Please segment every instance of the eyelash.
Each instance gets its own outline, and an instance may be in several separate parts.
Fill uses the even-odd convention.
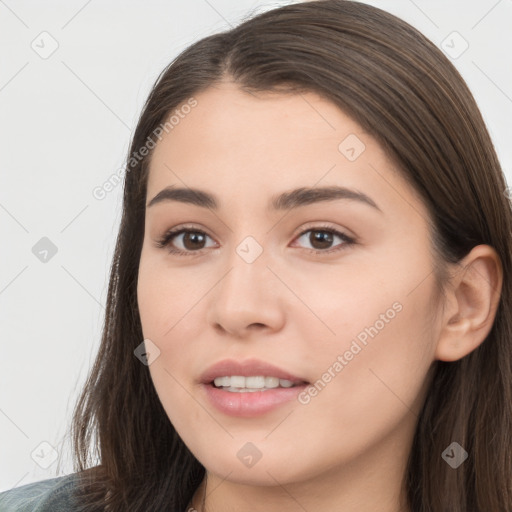
[[[193,256],[201,252],[202,249],[195,251],[184,251],[180,249],[173,248],[169,248],[169,245],[172,240],[179,235],[185,233],[199,233],[209,237],[209,235],[203,231],[195,228],[179,227],[181,228],[174,228],[168,231],[156,243],[157,248],[168,248],[169,253],[181,256]],[[355,239],[329,226],[325,225],[323,226],[315,226],[307,229],[298,234],[295,239],[299,238],[310,231],[325,232],[335,235],[342,239],[345,242],[334,248],[323,250],[310,249],[306,248],[304,249],[307,251],[314,254],[328,254],[342,250],[356,243]]]

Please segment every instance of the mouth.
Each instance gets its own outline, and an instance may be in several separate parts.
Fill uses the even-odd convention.
[[[227,376],[217,377],[208,384],[220,390],[236,393],[254,392],[263,391],[268,391],[273,389],[282,388],[286,389],[303,385],[308,384],[306,381],[284,379],[274,376],[263,376],[265,375],[249,376],[234,375],[232,376]]]
[[[265,390],[279,388],[288,388],[308,383],[306,379],[297,376],[289,372],[274,365],[258,359],[250,359],[241,361],[237,361],[232,359],[226,359],[218,362],[209,367],[200,377],[200,383],[211,385],[217,388],[225,388],[238,393],[240,389],[249,390]]]
[[[253,417],[267,413],[296,399],[297,395],[310,383],[306,380],[278,367],[260,360],[252,359],[243,361],[225,360],[216,363],[203,373],[200,380],[206,400],[219,411],[229,416],[246,417]]]

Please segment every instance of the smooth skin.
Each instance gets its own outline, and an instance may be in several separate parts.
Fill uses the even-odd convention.
[[[152,156],[146,203],[167,186],[198,188],[216,196],[219,210],[176,201],[162,201],[147,208],[137,294],[144,337],[159,347],[160,355],[150,366],[151,377],[167,415],[184,442],[207,470],[206,503],[208,512],[327,510],[395,512],[408,510],[399,496],[406,462],[429,381],[429,369],[435,360],[456,361],[482,344],[492,326],[502,285],[502,269],[495,250],[480,244],[467,255],[460,266],[453,266],[444,301],[436,294],[426,206],[402,177],[376,141],[336,106],[317,94],[247,93],[226,80],[196,95],[197,106],[159,141]],[[267,361],[314,384],[364,330],[371,326],[397,302],[401,308],[307,405],[294,400],[256,418],[236,418],[217,411],[205,398],[199,377],[212,364],[226,358],[241,360],[255,358]],[[339,199],[309,204],[284,212],[267,209],[273,196],[300,187],[332,186],[342,186],[364,193],[374,201],[378,209],[353,199]],[[264,251],[250,264],[236,252],[239,245],[250,235]],[[352,162],[338,147],[350,135],[356,135],[366,149]],[[261,459],[250,468],[243,464],[236,454],[249,441],[261,451]],[[185,225],[197,236],[177,235],[166,248],[156,246],[167,230]],[[350,245],[337,235],[318,240],[326,225],[356,240]],[[204,480],[191,503],[200,512],[205,490]],[[187,255],[169,253],[171,248],[186,251]]]

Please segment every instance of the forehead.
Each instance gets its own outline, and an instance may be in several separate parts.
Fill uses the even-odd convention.
[[[187,115],[173,116],[175,124],[164,139],[172,139],[175,144],[191,141],[192,132],[196,139],[194,143],[199,141],[221,147],[232,146],[237,142],[244,142],[247,146],[265,142],[271,147],[285,141],[291,142],[316,137],[332,137],[335,141],[344,131],[361,132],[360,127],[331,102],[313,92],[296,93],[267,91],[252,93],[242,91],[237,85],[230,82],[223,82],[212,86],[195,96],[196,106],[187,110]],[[180,111],[179,105],[174,111]]]
[[[147,196],[152,199],[162,188],[170,186],[191,187],[215,191],[216,196],[239,194],[241,202],[264,195],[266,200],[277,191],[289,189],[299,186],[340,185],[368,191],[393,201],[400,198],[412,201],[414,193],[402,180],[378,143],[335,104],[313,92],[294,93],[270,92],[259,92],[253,95],[243,91],[233,83],[225,82],[211,87],[194,96],[197,105],[176,117],[172,127],[155,146],[151,161]],[[355,147],[357,159],[347,158],[346,145]],[[385,186],[383,179],[390,183]]]

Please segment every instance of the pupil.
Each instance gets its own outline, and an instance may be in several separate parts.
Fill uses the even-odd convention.
[[[317,248],[328,248],[332,242],[332,233],[327,232],[323,231],[314,231],[310,237],[310,241],[313,247]],[[317,243],[320,242],[320,247],[316,246],[315,243]]]
[[[197,243],[199,238],[199,244],[204,241],[204,237],[202,234],[198,233],[185,233],[184,240],[184,244],[187,249],[193,249],[197,248]],[[192,243],[191,246],[188,246],[187,242],[191,241],[192,239]]]

